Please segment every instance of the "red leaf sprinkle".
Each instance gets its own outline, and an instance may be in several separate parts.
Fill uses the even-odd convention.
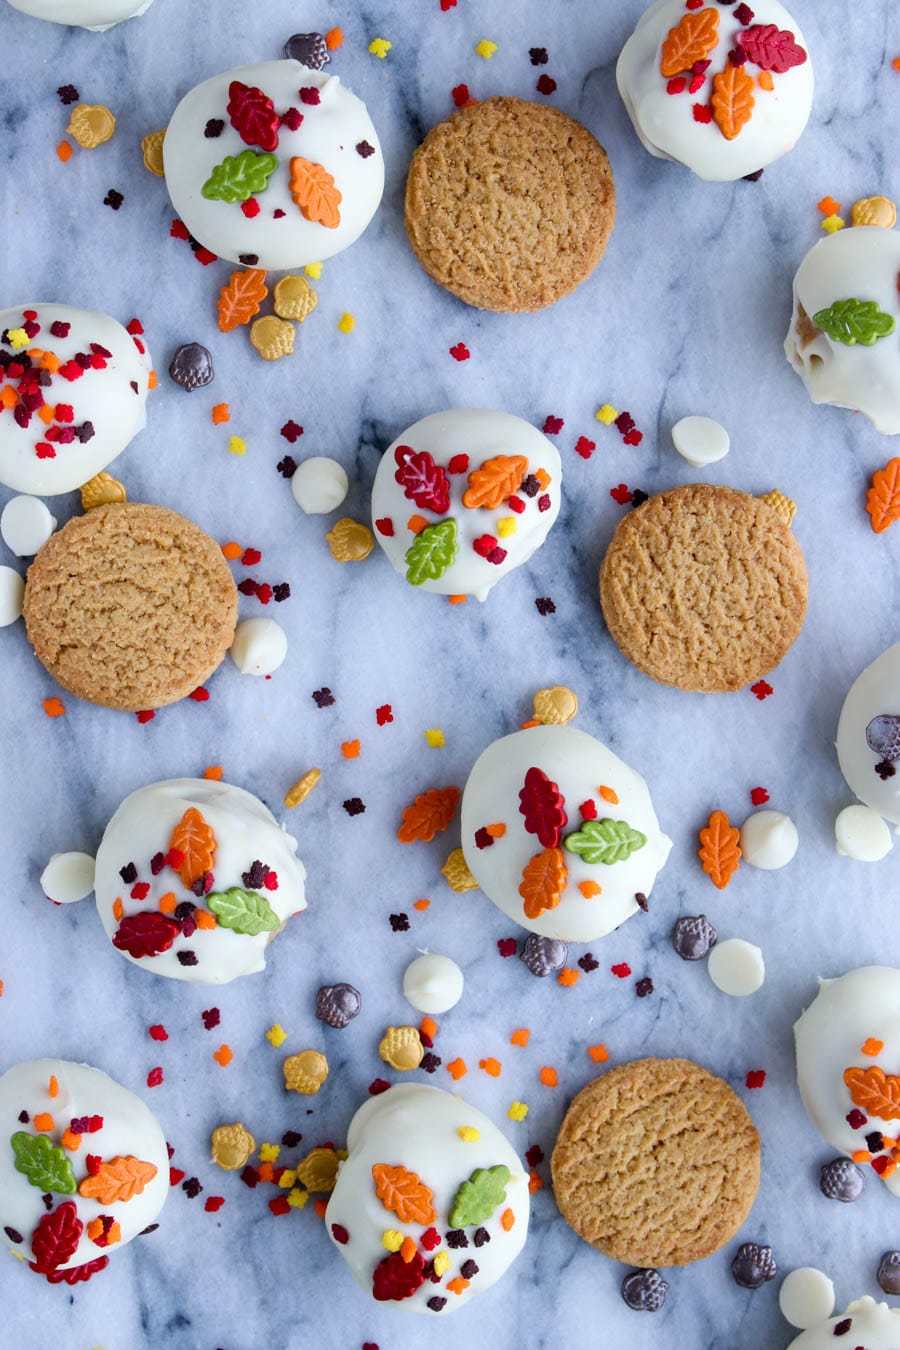
[[[279,119],[271,99],[259,88],[249,86],[239,81],[232,81],[229,87],[229,99],[227,110],[232,125],[246,144],[259,146],[263,151],[272,152],[277,148]]]

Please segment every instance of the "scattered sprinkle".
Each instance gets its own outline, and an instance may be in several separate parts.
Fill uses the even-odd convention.
[[[543,1066],[540,1070],[539,1078],[543,1086],[550,1087],[554,1087],[558,1086],[558,1075],[556,1069],[550,1066]]]
[[[428,745],[433,748],[442,748],[445,744],[445,740],[444,733],[439,729],[426,729],[424,733],[425,738]]]
[[[746,1087],[749,1089],[757,1089],[762,1087],[766,1078],[766,1072],[763,1070],[753,1070],[747,1072],[746,1079]]]
[[[498,49],[498,44],[486,39],[482,39],[476,45],[474,51],[481,57],[486,60],[491,59]]]
[[[213,1053],[213,1058],[218,1062],[221,1067],[226,1067],[233,1060],[233,1052],[227,1044],[222,1044],[217,1051]]]
[[[379,59],[384,59],[392,48],[392,44],[389,40],[381,38],[375,38],[370,43],[368,47],[368,51]]]
[[[523,1121],[526,1117],[529,1109],[526,1103],[519,1101],[514,1101],[510,1106],[507,1114],[509,1119],[519,1122]]]
[[[238,436],[230,436],[228,442],[228,453],[243,456],[246,452],[246,443],[244,439]]]
[[[266,1038],[274,1048],[278,1048],[287,1038],[287,1034],[280,1024],[273,1024],[266,1033]]]
[[[607,1061],[610,1057],[609,1052],[606,1046],[602,1044],[588,1047],[588,1053],[591,1059],[595,1063],[602,1063]]]
[[[348,334],[354,331],[356,324],[355,316],[348,312],[344,312],[338,322],[337,327],[341,333]]]

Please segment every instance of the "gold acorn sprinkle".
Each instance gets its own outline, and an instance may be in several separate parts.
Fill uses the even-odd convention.
[[[108,108],[102,105],[77,104],[72,110],[67,132],[82,149],[93,149],[111,139],[116,128],[116,119]]]

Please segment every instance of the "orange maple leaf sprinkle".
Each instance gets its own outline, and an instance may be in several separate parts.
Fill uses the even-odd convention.
[[[861,1048],[861,1053],[871,1057],[877,1056],[884,1049],[884,1042],[878,1039],[870,1037],[865,1042]]]
[[[511,1034],[510,1043],[515,1046],[526,1047],[529,1043],[531,1033],[529,1029],[521,1028],[516,1030]]]
[[[341,744],[342,755],[347,759],[353,759],[359,757],[360,753],[360,740],[356,740],[346,741]]]
[[[567,967],[562,970],[557,978],[557,983],[565,987],[571,987],[575,985],[580,978],[581,972],[572,968]]]
[[[53,1131],[55,1127],[54,1118],[50,1113],[44,1112],[35,1115],[33,1121],[36,1130],[40,1133],[45,1133]]]
[[[714,811],[710,816],[708,826],[700,830],[699,837],[701,846],[698,852],[703,868],[718,889],[725,889],[738,867],[741,854],[739,843],[740,833],[736,828],[731,826],[727,815],[721,811]]]
[[[543,1180],[536,1171],[532,1170],[529,1174],[528,1190],[532,1195],[543,1188],[544,1184]]]
[[[512,1209],[508,1208],[502,1212],[500,1222],[503,1230],[509,1232],[513,1227],[515,1223],[515,1215]]]
[[[499,1077],[502,1071],[502,1065],[496,1058],[491,1057],[479,1060],[479,1067],[490,1076],[495,1077]]]
[[[223,769],[221,765],[211,765],[206,768],[203,775],[204,779],[214,781],[221,781],[223,774]]]
[[[509,456],[499,455],[485,461],[468,474],[468,487],[462,496],[463,505],[468,509],[484,508],[490,510],[496,509],[517,492],[528,470],[528,459],[523,456]]]
[[[233,540],[221,546],[221,550],[225,558],[230,561],[234,561],[241,557],[244,551],[243,547],[238,543]]]
[[[214,1052],[213,1057],[222,1067],[226,1067],[233,1060],[233,1052],[228,1044],[222,1044],[216,1052]]]
[[[543,1066],[540,1070],[539,1078],[541,1083],[545,1086],[550,1087],[554,1087],[558,1086],[558,1075],[556,1069],[551,1066]]]
[[[588,1047],[588,1053],[593,1062],[600,1063],[608,1061],[610,1056],[606,1046],[602,1044]]]
[[[466,1063],[462,1058],[457,1058],[448,1063],[446,1067],[452,1078],[456,1081],[462,1077],[468,1072]]]
[[[258,313],[261,305],[268,295],[265,270],[249,268],[237,270],[231,274],[229,280],[221,289],[217,306],[218,316],[218,328],[224,333],[245,325]]]
[[[119,1202],[125,1203],[142,1194],[144,1189],[156,1177],[158,1168],[153,1164],[145,1162],[131,1155],[124,1155],[102,1162],[97,1172],[86,1176],[79,1184],[79,1193],[86,1198],[95,1199],[104,1206]]]
[[[401,843],[410,843],[418,840],[429,842],[438,833],[446,829],[453,817],[460,794],[459,789],[454,786],[441,789],[432,789],[418,796],[402,813],[402,822],[396,834]]]
[[[586,899],[590,899],[602,893],[602,888],[596,881],[586,880],[578,883],[578,889]]]
[[[433,1039],[437,1033],[439,1025],[433,1018],[426,1016],[421,1021],[419,1029],[421,1034]]]
[[[43,700],[42,705],[46,715],[50,718],[55,718],[65,714],[65,708],[61,700],[57,697],[54,697]]]

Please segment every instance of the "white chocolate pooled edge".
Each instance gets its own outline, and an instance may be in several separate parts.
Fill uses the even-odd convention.
[[[897,1350],[900,1345],[900,1308],[890,1306],[883,1302],[877,1302],[867,1295],[848,1305],[842,1313],[834,1315],[819,1326],[808,1329],[790,1343],[788,1350],[834,1350],[835,1344],[846,1344],[850,1350],[862,1342],[866,1350]],[[844,1341],[835,1341],[834,1326],[851,1316],[853,1323],[850,1332]]]

